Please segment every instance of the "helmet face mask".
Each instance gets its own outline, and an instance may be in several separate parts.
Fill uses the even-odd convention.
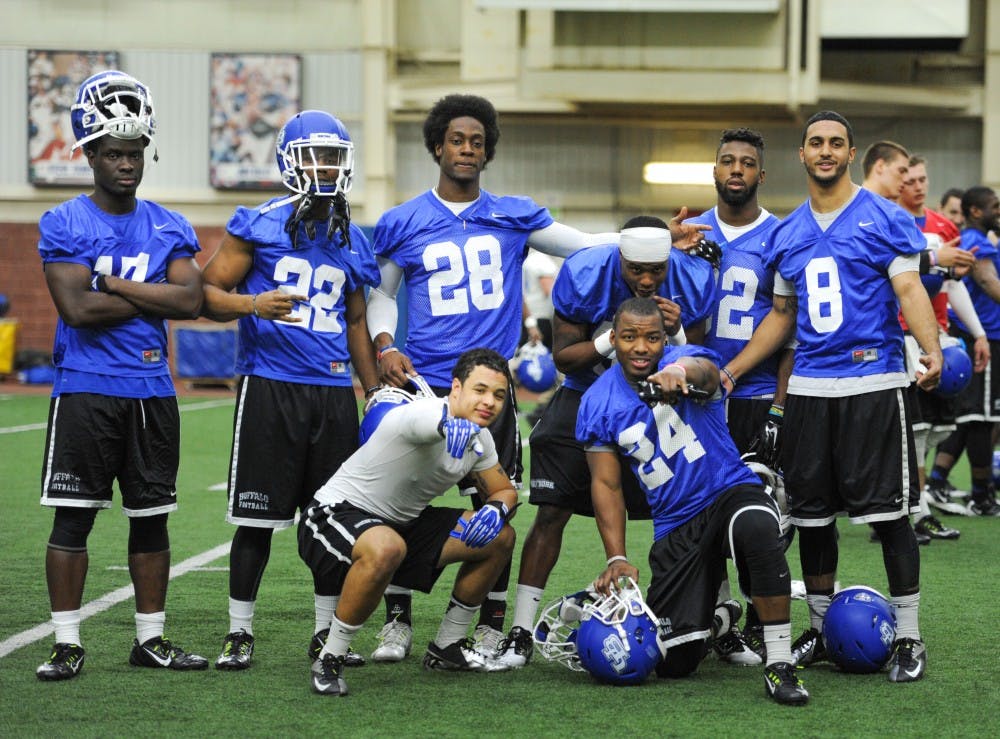
[[[557,662],[574,671],[585,671],[577,652],[576,640],[585,606],[600,597],[592,591],[584,590],[573,594],[555,599],[543,608],[534,629],[533,637],[537,650],[548,660]]]
[[[122,140],[135,140],[143,137],[152,142],[155,131],[155,123],[152,97],[148,88],[133,77],[117,70],[108,70],[93,75],[81,84],[71,109],[71,122],[76,142],[74,149],[105,135]]]
[[[327,197],[348,193],[353,185],[354,146],[344,125],[337,119],[328,113],[310,110],[301,112],[288,121],[279,132],[276,144],[276,157],[282,181],[286,188],[297,194]]]

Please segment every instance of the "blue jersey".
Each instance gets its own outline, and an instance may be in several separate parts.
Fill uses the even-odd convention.
[[[895,204],[862,188],[824,232],[818,225],[807,200],[774,229],[768,265],[776,270],[787,285],[775,284],[775,294],[782,294],[790,282],[798,301],[795,361],[789,384],[789,393],[829,397],[841,397],[908,385],[903,358],[903,333],[898,320],[899,305],[889,278],[898,271],[918,269],[918,254],[926,247],[926,239],[917,228],[911,215]]]
[[[301,232],[295,249],[285,230],[285,225],[297,204],[288,204],[263,213],[266,202],[256,209],[238,207],[226,227],[229,233],[252,244],[254,249],[253,266],[236,289],[241,293],[256,294],[287,286],[293,293],[308,296],[309,302],[297,304],[290,317],[301,318],[301,322],[292,323],[259,319],[252,315],[239,320],[239,347],[236,371],[243,375],[253,375],[279,381],[317,385],[351,386],[352,382],[345,318],[346,295],[367,285],[378,286],[380,278],[373,252],[363,232],[355,224],[350,225],[351,246],[345,246],[338,231],[331,240],[326,237],[326,223],[318,223],[314,239]]]
[[[769,248],[772,233],[780,221],[773,215],[769,215],[764,221],[731,242],[727,242],[717,219],[717,209],[714,208],[685,222],[709,225],[711,230],[704,232],[705,238],[717,242],[722,250],[722,258],[716,284],[716,303],[704,345],[714,350],[720,358],[723,367],[745,347],[753,333],[772,307],[773,285],[773,273],[764,267],[764,260]],[[779,351],[742,376],[731,397],[747,398],[774,394],[777,383],[777,368]]]
[[[971,276],[963,278],[973,303],[974,307],[988,339],[992,341],[1000,340],[1000,304],[993,300],[976,282]],[[961,248],[968,250],[974,247],[979,247],[976,256],[977,260],[984,259],[991,259],[1000,274],[1000,253],[984,233],[974,228],[966,228],[961,231]],[[949,311],[950,316],[959,328],[967,331],[966,327],[961,323],[953,313]]]
[[[585,324],[593,329],[612,319],[618,307],[633,295],[623,277],[619,249],[615,243],[578,251],[566,259],[554,283],[552,297],[554,310],[560,317],[577,324]],[[707,261],[677,249],[670,252],[665,279],[657,294],[680,304],[682,325],[689,326],[699,323],[710,315],[714,299],[714,287],[712,269]],[[567,374],[563,384],[583,393],[597,378],[596,367]]]
[[[576,437],[588,449],[617,450],[628,462],[645,493],[652,512],[655,539],[661,538],[705,509],[725,491],[738,485],[760,483],[760,479],[741,460],[726,423],[722,397],[702,403],[682,399],[675,405],[658,404],[652,408],[646,405],[625,378],[619,364],[601,375],[584,394],[577,418]],[[667,348],[659,364],[660,369],[683,356],[705,357],[716,363],[719,358],[711,350],[694,345]]]
[[[184,217],[153,202],[137,199],[134,212],[122,216],[105,213],[85,194],[44,213],[39,223],[40,234],[39,249],[43,263],[67,262],[86,266],[95,276],[100,273],[146,283],[166,283],[168,267],[173,260],[191,258],[200,250],[194,230]],[[112,325],[90,328],[72,328],[59,319],[54,342],[53,360],[58,372],[52,396],[74,392],[87,392],[120,397],[167,397],[175,395],[167,360],[167,339],[164,318],[148,315],[141,315]]]
[[[377,223],[373,238],[375,253],[396,263],[403,270],[408,302],[408,331],[404,350],[418,372],[433,386],[448,386],[451,382],[451,371],[459,355],[475,346],[494,349],[508,359],[515,353],[520,336],[522,308],[522,266],[527,253],[527,241],[531,233],[549,226],[553,221],[547,210],[524,197],[499,197],[481,189],[479,198],[457,216],[429,191],[386,212]]]

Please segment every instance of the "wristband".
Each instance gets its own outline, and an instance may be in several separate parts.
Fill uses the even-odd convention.
[[[772,404],[769,410],[769,415],[774,416],[778,418],[783,418],[783,406],[779,404]]]
[[[677,368],[681,370],[686,379],[686,368],[678,362],[673,362],[666,365],[663,369],[672,368]]]
[[[938,261],[936,252],[933,250],[929,250],[929,261],[931,266],[934,267],[938,266]]]
[[[256,303],[257,294],[252,294],[252,313],[255,317],[259,318],[261,317],[259,313],[257,308]]]
[[[613,555],[607,559],[606,566],[609,566],[616,561],[621,561],[628,562],[626,555]]]
[[[536,329],[538,325],[538,320],[533,316],[529,316],[524,319],[523,324],[526,329]]]
[[[398,352],[399,350],[396,346],[389,345],[377,351],[377,361],[381,361],[384,355],[393,352]]]
[[[614,353],[614,348],[610,340],[611,329],[593,338],[595,350],[604,357],[610,358]]]
[[[722,367],[720,371],[727,377],[734,389],[737,383],[736,378],[732,374],[726,367]]]

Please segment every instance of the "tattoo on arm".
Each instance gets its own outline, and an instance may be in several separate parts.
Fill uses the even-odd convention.
[[[773,307],[776,313],[784,315],[793,314],[793,315],[797,313],[797,296],[790,296],[776,297],[773,303]]]

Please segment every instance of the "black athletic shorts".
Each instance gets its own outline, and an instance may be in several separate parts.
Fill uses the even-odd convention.
[[[126,398],[87,393],[72,393],[51,399],[41,482],[41,504],[48,506],[111,508],[113,482],[117,479],[121,491],[123,512],[130,517],[152,516],[176,510],[176,480],[179,458],[180,426],[176,397]]]
[[[820,397],[789,395],[785,408],[782,449],[780,453],[791,521],[797,526],[822,526],[833,522],[839,512],[845,511],[854,523],[868,523],[895,519],[919,511],[919,494],[913,434],[909,421],[909,405],[904,387],[842,397]]]
[[[954,398],[956,423],[964,423],[975,421],[1000,421],[1000,341],[989,340],[991,356],[989,365],[983,373],[973,373],[971,382]],[[972,352],[974,341],[971,336],[953,327],[950,333],[963,339],[970,357],[974,361]]]
[[[727,398],[726,403],[726,419],[730,434],[733,439],[740,454],[748,452],[759,431],[766,423],[769,411],[773,402],[773,398]]]
[[[649,556],[651,582],[646,597],[648,605],[660,619],[669,619],[669,630],[666,644],[669,649],[693,641],[705,640],[709,637],[719,589],[727,574],[726,559],[732,557],[729,539],[729,523],[742,508],[763,506],[774,509],[773,501],[759,485],[740,485],[726,491],[709,506],[653,543]]]
[[[293,525],[296,511],[303,508],[349,456],[358,448],[358,414],[357,401],[352,387],[313,385],[276,381],[255,376],[246,376],[240,381],[235,411],[229,482],[229,500],[226,520],[237,525],[278,529]]]
[[[535,505],[545,504],[571,509],[577,514],[593,517],[594,513],[591,495],[591,478],[584,447],[575,437],[576,421],[583,393],[561,385],[549,402],[541,418],[533,429],[529,438],[531,469],[530,494],[529,501]],[[651,516],[647,499],[628,463],[619,456],[622,469],[621,480],[629,519],[648,520]]]
[[[396,530],[406,543],[407,554],[392,578],[392,584],[429,593],[443,570],[438,564],[443,548],[460,517],[465,513],[464,509],[429,506],[414,520],[406,524],[388,522],[375,515],[344,502],[333,505],[323,505],[312,499],[301,517],[298,530],[299,554],[318,578],[333,578],[338,593],[352,561],[352,551],[357,538],[369,528],[384,525]]]

